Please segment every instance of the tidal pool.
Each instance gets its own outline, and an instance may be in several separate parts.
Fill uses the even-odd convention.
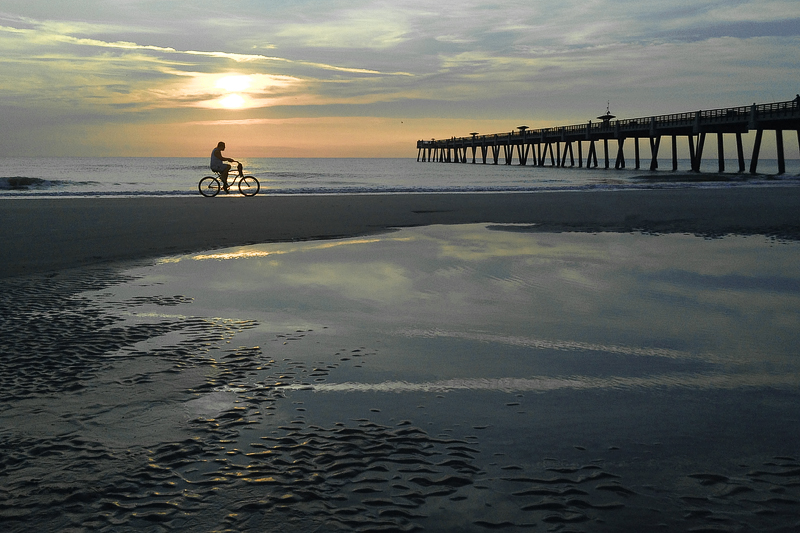
[[[257,245],[168,258],[153,263],[12,280],[2,311],[35,326],[11,333],[2,355],[3,384],[0,438],[0,516],[13,532],[34,529],[327,531],[331,530],[452,531],[502,529],[593,531],[793,528],[800,520],[800,245],[759,236],[701,237],[681,234],[543,233],[527,225],[422,226],[363,238]]]

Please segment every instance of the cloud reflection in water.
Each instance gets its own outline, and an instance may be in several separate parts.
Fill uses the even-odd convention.
[[[795,346],[800,345],[800,274],[796,268],[800,251],[796,243],[779,244],[762,237],[732,237],[710,240],[688,235],[650,235],[607,233],[537,233],[533,227],[466,225],[413,228],[376,237],[317,242],[273,244],[243,247],[164,264],[164,269],[174,269],[176,284],[183,276],[212,279],[195,303],[213,309],[235,309],[236,316],[285,323],[295,317],[361,339],[380,339],[389,347],[371,366],[374,383],[417,383],[403,387],[438,387],[457,379],[473,384],[487,380],[512,380],[525,390],[550,384],[594,388],[680,386],[696,387],[787,386],[800,384]],[[352,389],[386,387],[365,383]],[[340,390],[329,383],[326,390]]]

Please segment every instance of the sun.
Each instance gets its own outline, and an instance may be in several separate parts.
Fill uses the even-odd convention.
[[[221,107],[228,109],[240,109],[246,105],[246,99],[239,93],[246,92],[251,87],[252,83],[251,77],[247,75],[228,75],[218,79],[215,84],[215,88],[230,94],[221,97],[218,102]]]
[[[237,109],[243,107],[245,104],[245,99],[240,95],[234,93],[221,98],[218,103],[224,108],[229,109]]]

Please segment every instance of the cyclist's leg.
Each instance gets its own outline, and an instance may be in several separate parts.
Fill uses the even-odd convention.
[[[228,175],[231,168],[231,165],[226,164],[225,163],[224,168],[221,172],[223,187],[226,193],[228,192],[229,188],[228,179]]]

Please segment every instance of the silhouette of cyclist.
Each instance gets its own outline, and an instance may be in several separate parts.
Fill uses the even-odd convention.
[[[221,173],[224,190],[227,194],[229,187],[227,180],[231,165],[225,163],[225,161],[237,163],[239,176],[243,177],[242,164],[231,158],[225,158],[222,154],[226,146],[224,142],[220,141],[217,146],[212,152],[210,160],[210,167],[212,171]]]

